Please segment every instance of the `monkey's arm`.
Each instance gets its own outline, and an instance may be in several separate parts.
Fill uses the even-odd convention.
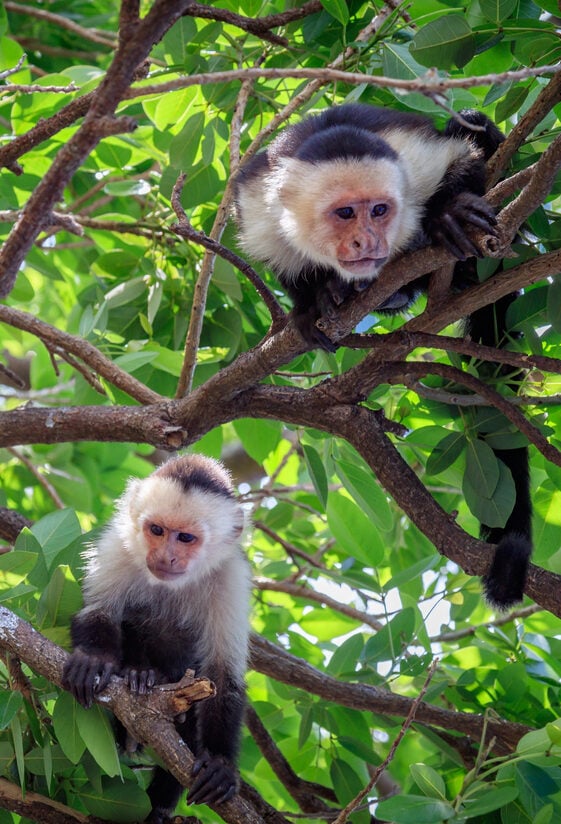
[[[103,612],[87,608],[76,615],[72,620],[71,633],[74,649],[64,668],[63,677],[63,686],[70,691],[81,705],[88,708],[92,705],[95,694],[102,691],[108,684],[112,674],[119,671],[121,660],[121,633],[119,625]]]
[[[444,133],[445,137],[466,139],[476,145],[481,154],[479,158],[470,155],[453,162],[448,168],[439,188],[426,204],[423,226],[432,242],[442,244],[461,260],[474,256],[481,257],[481,252],[468,235],[475,229],[480,229],[488,234],[496,235],[496,220],[494,211],[483,198],[485,191],[485,163],[504,140],[504,136],[493,122],[484,114],[475,110],[462,110],[463,122],[452,118],[448,123]],[[478,131],[472,131],[465,123],[475,126]]]

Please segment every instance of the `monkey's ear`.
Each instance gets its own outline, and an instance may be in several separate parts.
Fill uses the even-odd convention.
[[[126,488],[119,501],[119,510],[130,515],[131,519],[135,521],[138,514],[138,503],[139,493],[142,483],[141,479],[131,478],[128,482]]]

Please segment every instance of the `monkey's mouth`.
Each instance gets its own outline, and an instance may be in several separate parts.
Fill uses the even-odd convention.
[[[176,580],[185,573],[185,569],[172,569],[168,567],[155,567],[150,569],[151,573],[160,580],[165,581],[169,581]]]
[[[369,257],[365,257],[355,260],[338,260],[340,266],[354,276],[368,276],[372,277],[377,274],[380,269],[385,263],[387,261],[387,257],[377,258]]]

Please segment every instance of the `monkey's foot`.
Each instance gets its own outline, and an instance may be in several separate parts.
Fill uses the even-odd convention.
[[[238,774],[223,756],[213,756],[205,753],[195,760],[192,772],[192,776],[196,779],[189,790],[187,801],[191,804],[210,803],[219,804],[229,800],[238,792]]]

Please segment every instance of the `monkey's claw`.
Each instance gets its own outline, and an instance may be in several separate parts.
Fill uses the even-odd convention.
[[[211,756],[206,753],[195,760],[192,771],[192,776],[196,779],[190,787],[187,800],[189,804],[219,804],[230,800],[238,790],[238,775],[228,762],[222,756]]]

